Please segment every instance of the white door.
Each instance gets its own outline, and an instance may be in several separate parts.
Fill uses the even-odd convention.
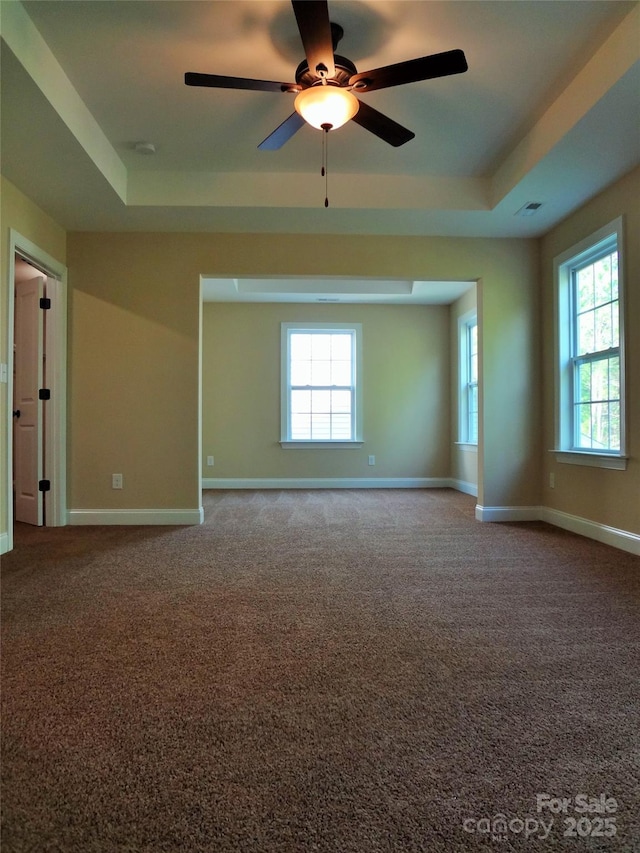
[[[22,282],[16,282],[15,304],[14,357],[14,467],[15,521],[36,525],[43,525],[43,494],[39,489],[39,483],[43,478],[43,404],[39,397],[39,391],[43,386],[43,362],[44,312],[39,304],[44,292],[44,277],[38,277]]]

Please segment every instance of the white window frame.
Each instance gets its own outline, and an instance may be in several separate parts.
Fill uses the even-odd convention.
[[[623,229],[623,218],[619,217],[561,254],[554,259],[555,307],[555,453],[557,462],[625,471],[627,462],[626,450],[625,335],[624,293],[625,289]],[[573,344],[575,332],[575,314],[573,304],[573,274],[575,270],[604,254],[615,249],[618,255],[619,367],[620,375],[620,450],[608,449],[604,450],[576,447],[574,425],[574,365]]]
[[[471,385],[475,384],[478,389],[478,382],[471,383],[470,360],[470,328],[478,326],[476,311],[471,311],[458,318],[458,351],[459,355],[458,368],[459,391],[458,396],[458,444],[463,444],[476,449],[478,445],[478,433],[474,437],[471,432],[469,399]],[[478,399],[478,394],[476,390],[476,399]]]
[[[286,449],[344,449],[361,447],[363,443],[362,422],[362,325],[357,323],[299,322],[282,322],[281,327],[281,434],[280,445]],[[299,440],[291,438],[290,411],[290,335],[295,332],[320,332],[325,333],[349,331],[352,335],[353,378],[354,384],[352,422],[352,440]]]

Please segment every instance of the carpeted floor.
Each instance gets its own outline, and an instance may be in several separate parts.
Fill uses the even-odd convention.
[[[640,712],[640,558],[541,524],[478,524],[471,497],[447,490],[206,492],[204,525],[196,528],[97,527],[17,530],[16,549],[2,560],[3,853],[365,853],[511,850],[640,851]]]

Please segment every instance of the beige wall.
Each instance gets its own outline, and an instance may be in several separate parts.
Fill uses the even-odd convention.
[[[460,318],[472,312],[477,312],[477,288],[475,283],[468,291],[451,305],[449,313],[450,325],[450,392],[451,406],[450,410],[451,424],[450,447],[450,476],[463,488],[477,488],[478,482],[478,448],[459,443],[459,424],[460,386],[459,379],[460,369],[459,322]]]
[[[449,348],[448,309],[442,306],[320,305],[207,303],[204,307],[203,336],[203,456],[215,455],[215,468],[202,467],[203,476],[218,478],[282,478],[365,477],[416,478],[449,476]],[[362,323],[363,346],[363,447],[358,449],[324,450],[283,450],[280,445],[280,322]],[[376,467],[368,466],[368,455],[376,455]]]
[[[544,306],[543,316],[544,400],[543,452],[541,456],[543,475],[542,503],[553,509],[638,534],[640,529],[640,169],[636,169],[590,202],[544,237],[541,244],[542,279]],[[557,463],[553,454],[546,452],[554,447],[554,322],[553,311],[554,297],[553,264],[554,258],[620,215],[624,215],[624,236],[627,383],[627,431],[629,460],[626,472]],[[555,489],[549,488],[549,475],[552,471],[555,475]]]
[[[540,381],[541,377],[540,342],[540,309],[537,243],[529,241],[527,257],[506,259],[500,282],[483,276],[478,282],[479,358],[480,385],[479,402],[478,504],[487,507],[538,506],[540,482]]]
[[[538,399],[537,336],[537,247],[535,241],[351,236],[81,233],[69,234],[68,258],[71,307],[70,324],[70,508],[193,508],[199,505],[198,483],[201,470],[198,439],[199,275],[328,275],[483,280],[478,294],[488,334],[484,338],[483,362],[498,380],[485,383],[487,432],[482,500],[492,506],[537,504]],[[438,422],[435,456],[426,440],[417,468],[440,475],[448,452],[442,445],[442,421]],[[402,450],[387,443],[375,475],[382,475],[386,465],[399,477],[409,470]],[[112,472],[124,473],[125,490],[116,493],[109,487]],[[367,357],[385,369],[385,349],[376,347]],[[296,456],[287,466],[305,466],[305,454],[300,451],[285,451]],[[220,458],[221,466],[232,451],[204,448]],[[444,419],[450,417],[447,389],[443,393]],[[391,411],[381,427],[382,432],[394,428]],[[375,435],[365,450],[375,452],[381,436]],[[333,462],[326,475],[342,470],[343,462]],[[504,380],[515,370],[522,378],[516,382]],[[266,470],[280,470],[273,455]],[[279,400],[273,400],[271,418],[277,417]],[[517,417],[499,416],[499,412],[517,412]],[[490,436],[497,422],[500,436]],[[236,475],[245,470],[237,459]],[[215,466],[216,477],[225,469]],[[277,352],[272,371],[278,367]]]
[[[175,235],[151,234],[75,234],[69,234],[70,332],[70,360],[69,371],[70,413],[69,506],[70,510],[191,509],[199,507],[198,419],[199,286],[197,274],[184,263],[185,238]],[[125,487],[120,491],[111,489],[111,474],[122,473]]]
[[[11,183],[0,176],[0,362],[8,364],[8,328],[9,300],[13,298],[13,283],[9,286],[9,250],[10,230],[14,231],[64,266],[66,262],[66,231],[34,204]],[[7,419],[9,402],[7,398],[8,384],[1,383],[0,388],[0,484],[0,536],[6,535],[8,522],[7,496],[8,492],[8,450]]]
[[[214,429],[216,446],[203,448],[217,457],[215,469],[201,469],[199,431],[200,275],[329,275],[477,280],[481,382],[478,504],[488,507],[542,505],[632,532],[640,532],[638,447],[640,428],[640,313],[640,170],[635,171],[577,212],[540,241],[347,236],[90,233],[66,233],[13,186],[2,180],[1,360],[7,362],[8,246],[10,227],[69,268],[69,508],[74,509],[198,508],[200,475],[228,476],[297,476],[346,476],[344,456],[332,461],[300,452],[263,446],[250,467],[229,438],[218,404],[205,409],[205,430]],[[553,440],[553,257],[622,213],[626,217],[628,424],[630,461],[626,473],[556,464],[549,451]],[[365,395],[367,442],[362,452],[346,451],[355,476],[456,476],[455,459],[446,470],[454,409],[448,377],[443,386],[441,349],[452,346],[437,310],[370,307],[365,310],[340,306],[340,318],[355,310],[365,318],[366,368],[381,383]],[[281,306],[215,306],[204,313],[218,343],[235,323],[239,331],[260,315],[261,348],[267,345],[266,315],[273,328],[283,319]],[[414,385],[424,381],[443,405],[444,415],[424,395],[414,402],[419,410],[410,425],[393,419],[406,401],[395,377],[415,354],[428,356],[417,364],[435,364],[435,375],[408,377]],[[6,484],[6,385],[0,387],[2,438],[0,456]],[[400,328],[411,330],[401,342],[407,351],[389,356],[384,335],[398,341]],[[417,453],[410,463],[402,443],[388,440],[400,428]],[[0,491],[0,535],[7,532],[6,487]],[[120,493],[110,488],[113,472],[124,473],[125,487]],[[216,377],[227,403],[232,399],[228,378]],[[278,418],[279,398],[271,400],[271,429]],[[377,468],[363,467],[369,452],[377,455]],[[277,353],[269,367],[272,384],[278,370]],[[377,399],[377,390],[396,403],[387,407]],[[238,373],[250,371],[252,362],[239,362]],[[556,489],[547,488],[551,469],[556,475]],[[431,433],[419,448],[420,430]],[[266,390],[253,377],[251,387]],[[256,435],[243,437],[250,446]],[[321,306],[327,315],[336,307]]]

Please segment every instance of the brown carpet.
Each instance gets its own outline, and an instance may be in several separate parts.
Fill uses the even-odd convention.
[[[280,853],[375,853],[379,851],[640,850],[639,804],[640,558],[539,523],[490,525],[474,522],[474,499],[448,490],[210,492],[205,495],[206,524],[196,528],[108,527],[18,530],[16,550],[3,558],[3,853],[158,853],[165,851]],[[547,794],[562,811],[537,810],[537,795]]]

